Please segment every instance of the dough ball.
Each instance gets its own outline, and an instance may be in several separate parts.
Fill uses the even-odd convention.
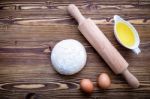
[[[54,68],[58,73],[65,75],[72,75],[78,72],[84,67],[86,63],[87,57],[86,51],[84,47],[79,41],[71,39],[66,39],[68,40],[63,40],[56,44],[53,49],[51,55],[51,61]]]

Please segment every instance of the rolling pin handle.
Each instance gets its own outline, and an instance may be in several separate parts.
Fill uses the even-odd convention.
[[[78,6],[73,5],[75,4],[70,4],[67,9],[68,9],[68,11],[71,15],[72,16],[79,22],[77,23],[81,23],[84,19],[85,20],[84,16],[83,16],[77,7]]]
[[[134,88],[138,88],[140,84],[139,83],[139,82],[135,76],[128,71],[128,69],[127,69],[122,73],[125,78],[130,86]]]

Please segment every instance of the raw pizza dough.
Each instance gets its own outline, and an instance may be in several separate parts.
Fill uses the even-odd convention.
[[[58,73],[65,75],[72,75],[78,72],[84,67],[86,63],[87,57],[86,51],[83,45],[79,42],[75,40],[71,39],[66,39],[68,40],[63,40],[56,44],[53,49],[51,55],[51,61],[54,68]]]

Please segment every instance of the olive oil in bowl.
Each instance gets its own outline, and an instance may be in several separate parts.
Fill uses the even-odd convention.
[[[115,22],[114,29],[115,36],[120,44],[129,49],[131,49],[137,54],[141,52],[138,46],[139,46],[140,41],[139,38],[138,33],[134,27],[128,22],[122,19],[120,16],[116,15],[115,14],[114,19]]]

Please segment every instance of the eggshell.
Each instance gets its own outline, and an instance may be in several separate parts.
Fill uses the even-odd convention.
[[[89,93],[89,94],[93,92],[94,88],[93,82],[89,79],[84,79],[80,81],[80,86],[81,90],[85,92],[85,93]]]
[[[110,87],[111,83],[110,77],[107,75],[109,74],[103,73],[99,75],[101,76],[98,77],[98,86],[103,89],[108,89]]]
[[[58,73],[65,75],[72,75],[78,72],[85,66],[87,57],[86,51],[84,47],[79,41],[71,39],[66,39],[68,40],[63,40],[56,44],[53,49],[51,55],[51,61],[54,68]]]

